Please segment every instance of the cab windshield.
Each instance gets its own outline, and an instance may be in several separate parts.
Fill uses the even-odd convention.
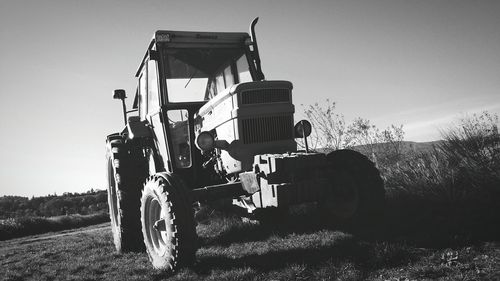
[[[164,56],[166,81],[169,102],[188,102],[205,101],[210,99],[225,89],[237,83],[248,82],[252,81],[249,69],[247,58],[243,49],[211,48],[186,48],[184,49],[167,49],[163,52]]]

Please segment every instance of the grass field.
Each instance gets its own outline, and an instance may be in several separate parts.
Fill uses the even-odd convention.
[[[411,242],[404,242],[391,239],[360,239],[350,234],[327,227],[313,212],[294,214],[274,227],[263,226],[253,221],[244,221],[233,215],[222,213],[211,214],[211,219],[199,222],[197,229],[200,237],[200,248],[196,253],[197,262],[194,266],[182,269],[173,276],[168,276],[163,272],[153,270],[145,253],[115,254],[110,228],[105,224],[80,229],[75,232],[52,233],[9,240],[0,242],[0,279],[5,280],[205,280],[413,280],[500,280],[500,248],[498,242],[478,242],[446,248],[425,248]]]

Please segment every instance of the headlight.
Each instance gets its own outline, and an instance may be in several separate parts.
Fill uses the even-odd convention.
[[[305,120],[301,120],[295,125],[294,130],[294,137],[296,138],[300,138],[307,137],[311,134],[312,128],[311,124],[309,121]]]
[[[201,132],[196,138],[196,145],[200,150],[205,151],[211,150],[214,146],[215,141],[213,136],[209,132],[203,131],[205,132]]]

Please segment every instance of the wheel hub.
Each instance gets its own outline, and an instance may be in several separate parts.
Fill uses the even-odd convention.
[[[169,238],[169,233],[166,226],[166,223],[161,204],[160,203],[157,198],[151,198],[148,210],[149,210],[148,229],[148,238],[153,246],[156,253],[161,256],[165,254],[169,245],[167,242]]]
[[[157,230],[158,231],[166,231],[166,224],[164,219],[159,219],[161,220],[158,220],[154,223],[153,228]]]

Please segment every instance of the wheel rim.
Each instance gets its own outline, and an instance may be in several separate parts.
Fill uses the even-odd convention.
[[[358,187],[354,179],[349,172],[345,171],[338,171],[332,181],[333,187],[330,191],[330,196],[327,196],[330,200],[327,205],[330,212],[337,217],[341,219],[348,219],[352,217],[357,211],[359,202],[359,198]]]
[[[145,218],[148,243],[152,248],[153,252],[159,256],[163,256],[168,253],[168,249],[170,245],[169,240],[169,235],[170,237],[168,226],[164,231],[158,230],[154,227],[156,222],[160,220],[169,220],[168,212],[165,211],[158,199],[153,197],[149,197],[146,203],[146,220]]]

